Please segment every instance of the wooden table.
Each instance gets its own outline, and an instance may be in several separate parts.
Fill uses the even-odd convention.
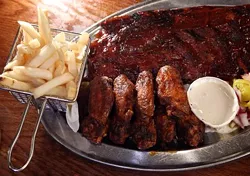
[[[154,174],[161,175],[211,175],[215,176],[238,175],[250,175],[250,158],[244,158],[227,164],[221,165],[211,168],[197,170],[193,171],[170,173],[153,173],[125,170],[107,166],[90,161],[73,154],[51,138],[46,132],[42,125],[39,128],[35,150],[35,154],[29,166],[23,172],[15,174],[8,169],[6,156],[8,148],[16,132],[24,106],[16,101],[11,95],[1,90],[0,97],[0,132],[1,136],[0,145],[0,176],[17,175],[53,175],[51,176],[60,175],[75,176],[82,175],[86,176],[91,175],[104,175],[108,176],[115,175],[150,175]],[[98,0],[24,0],[0,0],[0,7],[0,72],[3,68],[18,27],[17,20],[24,20],[33,23],[37,23],[36,8],[37,5],[49,9],[52,27],[79,32],[83,29],[106,16],[114,12],[138,2],[140,0],[106,0],[104,1]],[[25,162],[25,156],[27,157],[31,135],[36,119],[36,112],[33,107],[25,124],[21,139],[18,143],[14,151],[14,161],[16,165],[20,165]]]

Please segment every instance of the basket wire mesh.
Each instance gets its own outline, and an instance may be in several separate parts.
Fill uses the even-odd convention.
[[[59,111],[66,112],[67,103],[71,103],[75,102],[80,88],[82,77],[86,67],[87,57],[89,50],[90,40],[88,44],[85,48],[85,53],[81,67],[80,72],[77,79],[77,92],[74,100],[62,99],[64,98],[49,96],[45,96],[39,99],[35,99],[30,92],[23,91],[17,90],[7,87],[0,87],[0,89],[6,90],[21,103],[27,104],[22,116],[21,122],[18,129],[17,133],[8,151],[8,164],[10,169],[17,172],[25,169],[28,165],[32,158],[34,151],[35,140],[37,131],[44,111],[47,108],[51,109],[55,111]],[[34,130],[32,136],[29,156],[27,161],[22,167],[18,168],[14,167],[11,160],[12,151],[20,135],[25,119],[29,109],[30,105],[34,105],[38,110],[38,119]],[[6,65],[13,59],[17,52],[17,45],[22,42],[23,37],[21,27],[20,29],[20,25],[18,31],[13,43]],[[51,29],[52,37],[61,32],[65,32],[66,41],[72,41],[76,42],[78,39],[80,34],[61,30],[57,29]],[[34,29],[38,29],[38,25],[33,25]]]

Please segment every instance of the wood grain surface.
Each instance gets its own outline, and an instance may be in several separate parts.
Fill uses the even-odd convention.
[[[87,176],[93,175],[100,176],[119,176],[132,175],[136,176],[141,175],[145,176],[154,175],[190,176],[192,175],[207,176],[211,175],[216,176],[250,175],[250,157],[243,158],[239,160],[229,163],[210,168],[196,170],[192,171],[168,173],[164,172],[160,172],[156,173],[126,170],[103,165],[87,160],[76,155],[66,149],[49,136],[41,125],[38,132],[37,137],[34,156],[29,166],[22,172],[18,173],[14,173],[8,169],[6,156],[8,148],[17,130],[22,112],[25,106],[19,103],[7,92],[1,91],[0,94],[0,176],[18,175],[23,176],[28,176],[32,175],[37,176],[41,175],[48,176],[46,175],[57,176],[61,175],[70,176],[78,176],[82,175]],[[24,20],[33,23],[37,23],[36,10],[37,5],[47,8],[50,12],[51,25],[56,28],[79,32],[83,29],[106,16],[114,12],[139,2],[139,0],[0,0],[0,69],[1,73],[4,66],[11,46],[18,27],[17,20]],[[37,118],[36,110],[32,108],[26,121],[23,131],[14,151],[13,161],[17,167],[26,161],[30,142],[30,137]]]

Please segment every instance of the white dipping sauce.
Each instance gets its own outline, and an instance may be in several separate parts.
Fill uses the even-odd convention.
[[[220,79],[213,77],[204,77],[198,79],[191,84],[189,88],[187,93],[188,99],[191,109],[196,116],[202,121],[206,124],[214,128],[218,128],[226,125],[230,123],[235,117],[237,113],[239,108],[238,101],[237,97],[232,87],[226,82]]]

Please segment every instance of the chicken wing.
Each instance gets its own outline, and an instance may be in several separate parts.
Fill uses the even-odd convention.
[[[95,143],[99,143],[103,140],[101,139],[106,135],[108,128],[108,118],[112,108],[114,100],[114,96],[112,88],[112,79],[109,78],[105,76],[101,76],[103,77],[95,77],[90,83],[89,101],[88,110],[89,114],[83,121],[83,128],[82,132],[84,136],[92,142]]]
[[[112,120],[110,128],[109,136],[110,140],[117,144],[124,144],[125,141],[129,135],[130,121],[134,113],[133,108],[135,101],[135,87],[133,83],[124,75],[120,75],[114,80],[114,84],[115,104],[115,113]]]
[[[156,130],[153,118],[152,118],[154,114],[154,92],[153,81],[153,77],[151,73],[147,71],[144,71],[140,73],[136,82],[137,99],[136,100],[136,117],[135,121],[133,125],[133,139],[139,149],[143,149],[141,150],[147,149],[155,145],[156,143],[157,136],[156,134]]]
[[[163,144],[171,142],[175,138],[176,134],[176,124],[175,120],[173,120],[170,116],[166,115],[165,110],[165,108],[161,106],[159,106],[156,111],[155,116],[155,121],[157,132],[157,139],[161,145],[162,144]]]
[[[174,68],[170,66],[163,66],[165,67],[161,67],[158,73],[156,78],[157,86],[157,93],[159,100],[162,105],[166,105],[168,115],[174,115],[178,117],[180,117],[190,113],[190,108],[187,100],[187,96],[183,85],[181,79],[179,72]]]
[[[193,114],[189,115],[187,115],[181,118],[178,118],[177,123],[177,136],[187,144],[192,147],[196,147],[197,146],[201,143],[203,142],[204,135],[205,131],[205,125]]]
[[[199,145],[199,144],[203,142],[204,132],[204,125],[191,111],[188,102],[186,93],[178,71],[174,68],[170,66],[165,66],[159,69],[156,80],[158,88],[157,92],[160,103],[161,104],[166,106],[166,110],[168,115],[173,115],[178,118],[177,122],[177,126],[178,130],[177,136],[190,146],[195,147]]]

